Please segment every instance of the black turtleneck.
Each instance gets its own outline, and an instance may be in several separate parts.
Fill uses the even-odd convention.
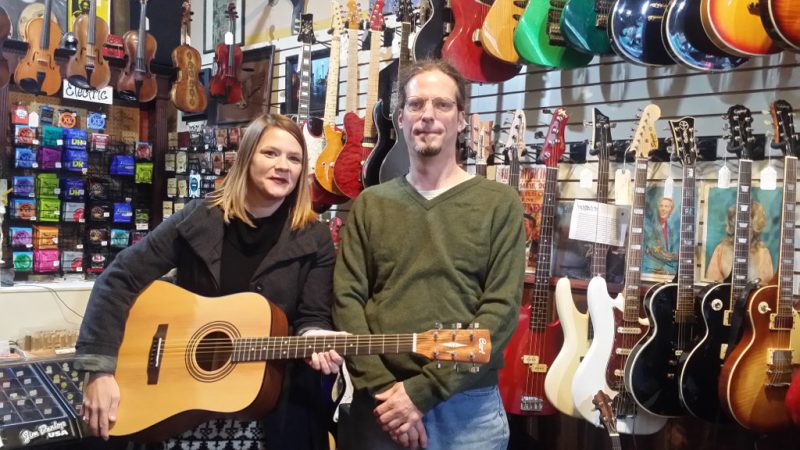
[[[220,278],[221,282],[220,295],[225,295],[247,291],[252,277],[257,268],[277,242],[287,220],[289,209],[288,202],[284,202],[271,216],[260,218],[249,217],[256,227],[250,226],[238,219],[231,219],[230,223],[225,226]]]

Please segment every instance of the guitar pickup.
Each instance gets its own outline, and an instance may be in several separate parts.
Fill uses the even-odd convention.
[[[640,328],[636,327],[618,327],[617,329],[617,333],[620,334],[628,334],[639,335],[643,332]]]
[[[622,356],[629,356],[631,352],[631,349],[623,348],[616,348],[615,350],[615,354]]]
[[[523,355],[522,360],[523,364],[529,366],[529,370],[533,373],[546,373],[548,369],[548,365],[539,363],[540,359],[538,355]]]
[[[770,316],[770,330],[792,330],[793,322],[794,322],[793,317],[794,316],[780,315],[776,313],[772,313]]]

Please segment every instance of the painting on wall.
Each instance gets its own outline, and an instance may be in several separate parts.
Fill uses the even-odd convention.
[[[244,0],[205,0],[204,19],[205,26],[204,39],[204,53],[213,53],[218,44],[225,43],[225,35],[231,28],[231,14],[228,13],[230,8],[235,6],[235,14],[233,22],[233,26],[235,29],[233,43],[241,45],[244,43],[244,38],[243,19],[245,4]]]
[[[310,81],[309,104],[309,112],[311,117],[321,117],[324,112],[328,73],[330,61],[329,54],[329,49],[321,49],[311,53],[311,66]],[[297,114],[298,110],[300,91],[300,69],[297,54],[286,58],[285,64],[286,70],[286,82],[285,80],[286,92],[285,97],[286,103],[282,113],[287,114]]]
[[[671,281],[677,272],[680,241],[680,213],[682,189],[676,186],[671,193],[665,193],[663,181],[649,185],[646,189],[646,203],[643,236],[643,256],[641,269],[642,279],[654,281]]]
[[[245,125],[258,116],[269,111],[272,88],[272,74],[274,51],[274,45],[248,50],[243,53],[243,61],[239,79],[242,84],[243,99],[238,103],[230,104],[216,103],[216,116],[213,120],[216,125]],[[210,116],[208,121],[212,123],[212,118]]]

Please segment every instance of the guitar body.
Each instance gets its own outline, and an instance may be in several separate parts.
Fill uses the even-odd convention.
[[[59,66],[55,62],[54,53],[62,36],[62,32],[59,25],[52,19],[49,24],[49,48],[41,49],[41,38],[44,22],[43,17],[36,17],[28,22],[25,27],[23,36],[28,44],[28,49],[25,56],[20,59],[14,73],[16,84],[26,92],[37,95],[41,94],[52,95],[56,94],[61,87],[61,75]]]
[[[480,41],[484,50],[497,59],[506,63],[517,64],[519,60],[519,55],[514,47],[513,42],[514,31],[524,10],[524,6],[520,6],[521,2],[514,0],[496,0],[489,8],[480,31]]]
[[[505,365],[499,372],[499,389],[506,411],[511,414],[524,415],[554,415],[557,411],[545,397],[544,384],[546,372],[531,370],[530,365],[522,361],[524,357],[538,357],[538,364],[545,365],[545,370],[551,365],[563,341],[562,331],[558,321],[550,323],[542,330],[530,330],[531,311],[529,306],[521,306],[520,315],[516,330],[504,352]],[[529,405],[534,403],[538,406],[522,408],[523,399],[530,399]]]
[[[599,413],[592,403],[592,398],[600,389],[612,398],[617,417],[617,431],[625,434],[648,435],[656,432],[663,428],[666,423],[666,418],[655,416],[638,407],[627,392],[620,393],[620,389],[624,390],[624,383],[622,373],[625,363],[624,358],[617,354],[615,349],[631,349],[648,328],[640,324],[630,324],[623,321],[624,298],[621,294],[612,299],[608,294],[606,281],[601,277],[593,277],[587,288],[587,306],[593,329],[593,338],[575,373],[571,384],[572,398],[577,413],[582,417],[596,426],[602,427]],[[640,334],[624,334],[616,332],[620,327],[639,328]]]
[[[446,39],[442,48],[442,57],[452,63],[459,72],[467,79],[474,82],[501,82],[506,81],[516,76],[521,67],[515,64],[505,63],[494,58],[490,55],[473,39],[475,32],[481,28],[487,12],[486,6],[482,2],[464,1],[457,1],[450,4],[455,22],[453,30]]]
[[[703,29],[700,11],[701,7],[701,0],[677,0],[669,2],[667,6],[665,18],[663,20],[663,38],[668,52],[675,61],[683,65],[696,70],[710,71],[731,70],[746,62],[747,58],[726,54],[717,48],[708,37]]]
[[[365,187],[373,186],[380,183],[380,171],[385,158],[396,142],[395,136],[396,136],[394,125],[392,120],[384,114],[384,101],[382,99],[377,102],[373,111],[373,117],[377,132],[376,144],[370,153],[365,162],[362,169],[362,181]]]
[[[229,46],[223,44],[219,44],[216,49],[217,72],[212,78],[209,84],[209,94],[227,104],[239,103],[242,99],[242,85],[238,78],[238,68],[241,67],[243,55],[241,48],[237,45],[233,45],[233,65],[229,67]]]
[[[751,11],[750,4],[758,5],[754,0],[702,0],[701,7],[702,23],[706,33],[716,46],[729,53],[746,57],[751,56],[761,56],[776,53],[781,50],[768,35],[758,13]]]
[[[321,213],[328,210],[332,205],[346,203],[349,199],[348,197],[335,194],[328,191],[323,188],[318,181],[315,174],[308,174],[307,177],[310,187],[313,210],[318,213]]]
[[[719,380],[719,394],[723,407],[738,423],[747,428],[756,431],[766,432],[780,430],[792,424],[785,406],[788,385],[781,387],[766,386],[770,380],[767,372],[768,366],[768,355],[772,349],[785,349],[790,342],[789,331],[770,331],[770,311],[777,311],[778,288],[775,284],[755,290],[749,298],[742,339],[729,355],[723,366]],[[794,323],[797,328],[797,312],[794,311]],[[765,305],[771,309],[765,311]]]
[[[12,27],[10,19],[6,11],[0,6],[0,49],[4,44],[5,40],[10,36]],[[0,90],[7,85],[10,79],[10,73],[7,61],[0,51]]]
[[[414,61],[418,61],[426,59],[436,59],[441,58],[444,41],[446,20],[445,19],[446,0],[423,0],[429,3],[430,13],[426,20],[417,32],[411,46],[411,54]]]
[[[88,47],[90,14],[83,14],[74,21],[74,33],[79,42],[76,53],[70,59],[67,65],[67,78],[71,84],[86,89],[102,89],[109,84],[111,75],[110,67],[102,54],[102,49],[107,39],[109,32],[108,24],[100,17],[95,17],[95,27],[94,46],[90,51]]]
[[[317,160],[315,167],[315,175],[317,182],[324,190],[337,195],[343,195],[336,186],[334,180],[334,170],[335,162],[343,148],[343,132],[334,124],[324,125],[323,131],[324,135],[325,145]]]
[[[794,375],[792,383],[786,395],[786,408],[793,422],[796,426],[800,426],[800,370],[796,370]]]
[[[662,19],[664,15],[666,2],[646,0],[617,0],[613,6],[608,21],[608,31],[614,51],[620,56],[630,62],[638,64],[658,66],[674,64],[667,51],[662,36]]]
[[[324,148],[325,143],[324,138],[324,134],[315,133],[312,129],[322,129],[321,121],[317,123],[318,128],[311,125],[311,120],[320,120],[316,118],[310,118],[302,124],[302,131],[306,144],[308,156],[308,165],[310,174],[315,170],[317,161]]]
[[[773,40],[777,44],[789,50],[796,51],[800,51],[800,3],[792,0],[760,0],[759,6],[759,10],[762,22],[768,34]]]
[[[565,46],[551,44],[548,32],[549,25],[548,20],[551,8],[551,1],[534,1],[529,3],[521,17],[518,25],[514,33],[514,45],[521,58],[531,64],[536,64],[549,67],[567,69],[585,66],[591,61],[593,55],[584,53]]]
[[[171,90],[170,95],[171,100],[179,110],[189,113],[198,113],[206,110],[208,104],[208,100],[206,92],[198,79],[198,75],[202,62],[201,57],[198,51],[192,47],[184,44],[179,46],[174,49],[171,55],[173,63],[178,69],[177,79],[174,83]]]
[[[679,350],[696,341],[693,324],[679,324],[675,322],[675,312],[677,305],[677,283],[663,283],[653,287],[645,298],[645,307],[651,328],[647,336],[637,344],[637,351],[630,356],[625,367],[625,382],[635,401],[643,408],[653,414],[666,417],[682,416],[684,410],[679,397],[679,375],[686,356],[682,357]]]
[[[144,70],[136,70],[137,49],[139,37],[139,32],[135,30],[129,30],[122,36],[125,44],[125,51],[129,58],[126,68],[117,81],[117,89],[127,96],[135,98],[142,103],[148,102],[154,99],[157,93],[157,84],[155,76],[150,71],[150,62],[155,54],[157,43],[155,38],[149,33],[145,32],[145,54],[137,56],[144,59]]]
[[[253,419],[262,417],[276,404],[281,388],[282,364],[261,362],[233,363],[229,359],[231,338],[249,336],[284,336],[288,330],[286,319],[282,312],[258,294],[246,293],[211,299],[196,295],[168,283],[156,281],[135,301],[126,323],[137,325],[126,327],[121,346],[115,376],[119,384],[121,399],[115,424],[109,434],[147,441],[160,441],[219,414]],[[148,359],[155,335],[164,325],[166,339],[162,350],[163,358],[159,368],[149,367]],[[155,373],[155,383],[147,379]]]
[[[571,385],[577,369],[589,346],[588,334],[589,322],[588,314],[580,312],[575,305],[572,295],[569,279],[564,277],[557,282],[555,290],[555,304],[563,335],[564,343],[553,362],[545,378],[544,390],[548,399],[557,410],[566,415],[577,417],[581,417],[575,408],[572,396]]]
[[[401,130],[395,135],[396,139],[394,145],[389,151],[383,160],[381,164],[379,175],[379,182],[383,183],[399,176],[403,176],[409,172],[410,167],[410,163],[407,144],[399,124],[396,117],[392,118],[395,130]]]
[[[561,19],[561,32],[572,47],[586,53],[604,55],[613,54],[607,31],[606,29],[596,26],[600,16],[595,9],[596,0],[568,0],[564,8]],[[608,10],[604,14],[608,17]],[[612,0],[607,0],[610,4]]]
[[[362,146],[364,135],[364,120],[354,113],[349,112],[344,115],[344,125],[346,137],[346,141],[341,151],[334,164],[334,181],[338,189],[346,196],[350,198],[355,198],[363,189],[363,185],[361,179],[361,171],[363,162],[370,151]]]

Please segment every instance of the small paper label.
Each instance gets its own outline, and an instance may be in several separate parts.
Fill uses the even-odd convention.
[[[777,173],[774,168],[770,166],[766,166],[761,172],[760,177],[760,188],[763,190],[775,190],[777,187]]]
[[[229,31],[225,33],[224,39],[225,45],[233,45],[234,41],[234,39],[233,34]]]
[[[74,247],[78,250],[82,250],[84,248],[83,244],[78,244]]]
[[[663,198],[673,199],[674,181],[673,179],[670,175],[665,181],[664,186]]]
[[[33,162],[31,166],[33,168],[37,168],[39,167],[38,163],[34,162]]]
[[[717,182],[718,187],[724,189],[730,187],[730,171],[726,166],[722,166],[718,173],[718,184]]]
[[[108,241],[101,241],[101,246],[106,246],[108,245]]]
[[[63,140],[58,138],[56,142],[58,146],[63,146]]]
[[[57,168],[61,168],[62,166],[61,162],[55,162],[54,167]]]
[[[617,169],[615,172],[614,197],[616,205],[630,205],[630,183],[631,173],[626,169]]]
[[[28,126],[32,128],[37,128],[39,125],[39,114],[35,112],[31,112],[28,116]]]

